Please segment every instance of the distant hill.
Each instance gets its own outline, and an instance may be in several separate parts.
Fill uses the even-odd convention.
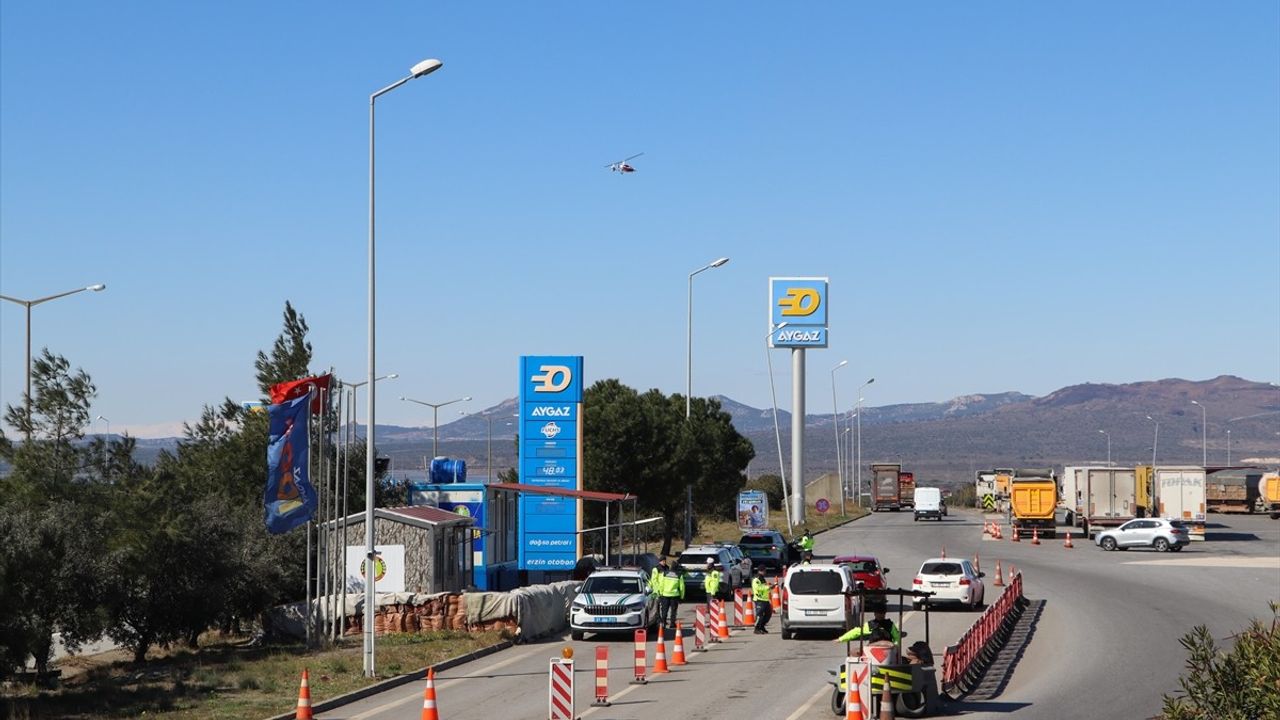
[[[1111,434],[1112,460],[1118,464],[1150,462],[1156,421],[1160,422],[1157,451],[1159,463],[1201,463],[1201,409],[1190,401],[1204,402],[1208,417],[1209,464],[1226,464],[1227,429],[1231,429],[1232,460],[1238,464],[1252,457],[1280,457],[1280,387],[1230,376],[1201,381],[1169,379],[1115,385],[1090,383],[1065,387],[1039,398],[1015,392],[964,395],[944,402],[865,407],[862,420],[862,467],[878,461],[900,462],[925,482],[967,482],[975,470],[999,466],[1057,466],[1107,460],[1104,430]],[[515,397],[485,410],[439,426],[440,454],[466,459],[472,476],[484,475],[490,426],[495,473],[514,464]],[[723,409],[730,414],[737,429],[754,443],[758,454],[748,471],[752,475],[778,471],[772,408],[755,408],[719,395]],[[382,452],[392,457],[396,472],[419,471],[431,452],[432,428],[379,425],[376,438]],[[810,413],[806,422],[806,475],[834,471],[836,452],[831,413]],[[790,414],[779,407],[778,418],[789,471]],[[150,456],[177,442],[173,438],[139,442]]]

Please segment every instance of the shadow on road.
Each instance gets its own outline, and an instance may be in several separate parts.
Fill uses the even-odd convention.
[[[997,711],[996,705],[1022,706],[1015,703],[994,703],[986,702],[1000,696],[1007,686],[1019,662],[1030,644],[1039,619],[1047,601],[1040,599],[1029,602],[1008,632],[1008,636],[1002,646],[990,656],[984,668],[972,682],[972,690],[949,706],[957,711]]]
[[[1256,534],[1247,532],[1206,532],[1206,542],[1224,542],[1247,541],[1252,541],[1261,539]]]

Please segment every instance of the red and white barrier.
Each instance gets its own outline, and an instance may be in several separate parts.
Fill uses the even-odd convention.
[[[596,650],[595,675],[595,696],[592,705],[606,707],[611,705],[608,699],[608,647],[603,645],[597,645]]]
[[[1001,629],[1010,612],[1023,597],[1023,585],[1021,572],[1015,575],[1011,571],[1010,579],[1006,588],[999,599],[988,607],[956,644],[947,648],[942,661],[942,686],[944,690],[949,690],[962,684],[975,663]]]
[[[646,656],[647,634],[646,630],[642,629],[637,629],[634,634],[634,661],[635,673],[634,678],[631,684],[643,684],[647,683],[646,670]]]
[[[549,679],[549,720],[575,720],[574,699],[574,661],[570,659],[552,658],[550,662]]]
[[[694,641],[695,649],[700,650],[705,647],[706,639],[706,610],[701,606],[697,606],[695,612],[694,635]]]
[[[733,625],[736,627],[745,627],[745,620],[744,595],[742,589],[734,589],[734,608]]]

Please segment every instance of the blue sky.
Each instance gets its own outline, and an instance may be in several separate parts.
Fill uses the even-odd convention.
[[[366,377],[367,97],[425,57],[441,57],[445,67],[378,100],[378,371],[401,374],[379,394],[378,422],[429,425],[429,410],[396,400],[401,394],[433,402],[471,394],[473,411],[515,395],[520,354],[584,354],[588,382],[613,376],[634,387],[684,392],[687,273],[724,254],[732,262],[695,278],[694,392],[769,405],[764,356],[768,276],[830,276],[831,349],[809,353],[809,409],[829,411],[835,363],[842,407],[868,376],[867,404],[944,400],[960,394],[1014,390],[1040,395],[1069,384],[1231,374],[1280,381],[1280,8],[1273,2],[863,4],[859,3],[110,3],[13,1],[0,5],[0,293],[29,299],[101,281],[109,287],[35,307],[32,339],[90,372],[100,390],[92,412],[140,435],[166,434],[209,402],[256,397],[252,359],[278,335],[286,298],[310,321],[317,365],[355,382]],[[25,316],[21,307],[0,302],[0,404],[21,402]],[[619,178],[604,164],[641,151],[636,174]],[[781,402],[789,402],[789,358],[775,353]]]

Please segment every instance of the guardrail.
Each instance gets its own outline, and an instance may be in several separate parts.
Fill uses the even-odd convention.
[[[954,690],[966,691],[977,667],[995,647],[999,636],[1012,625],[1011,614],[1023,599],[1023,575],[1019,572],[1010,581],[999,599],[988,607],[956,644],[947,648],[944,654],[942,665],[942,690],[949,693]]]

